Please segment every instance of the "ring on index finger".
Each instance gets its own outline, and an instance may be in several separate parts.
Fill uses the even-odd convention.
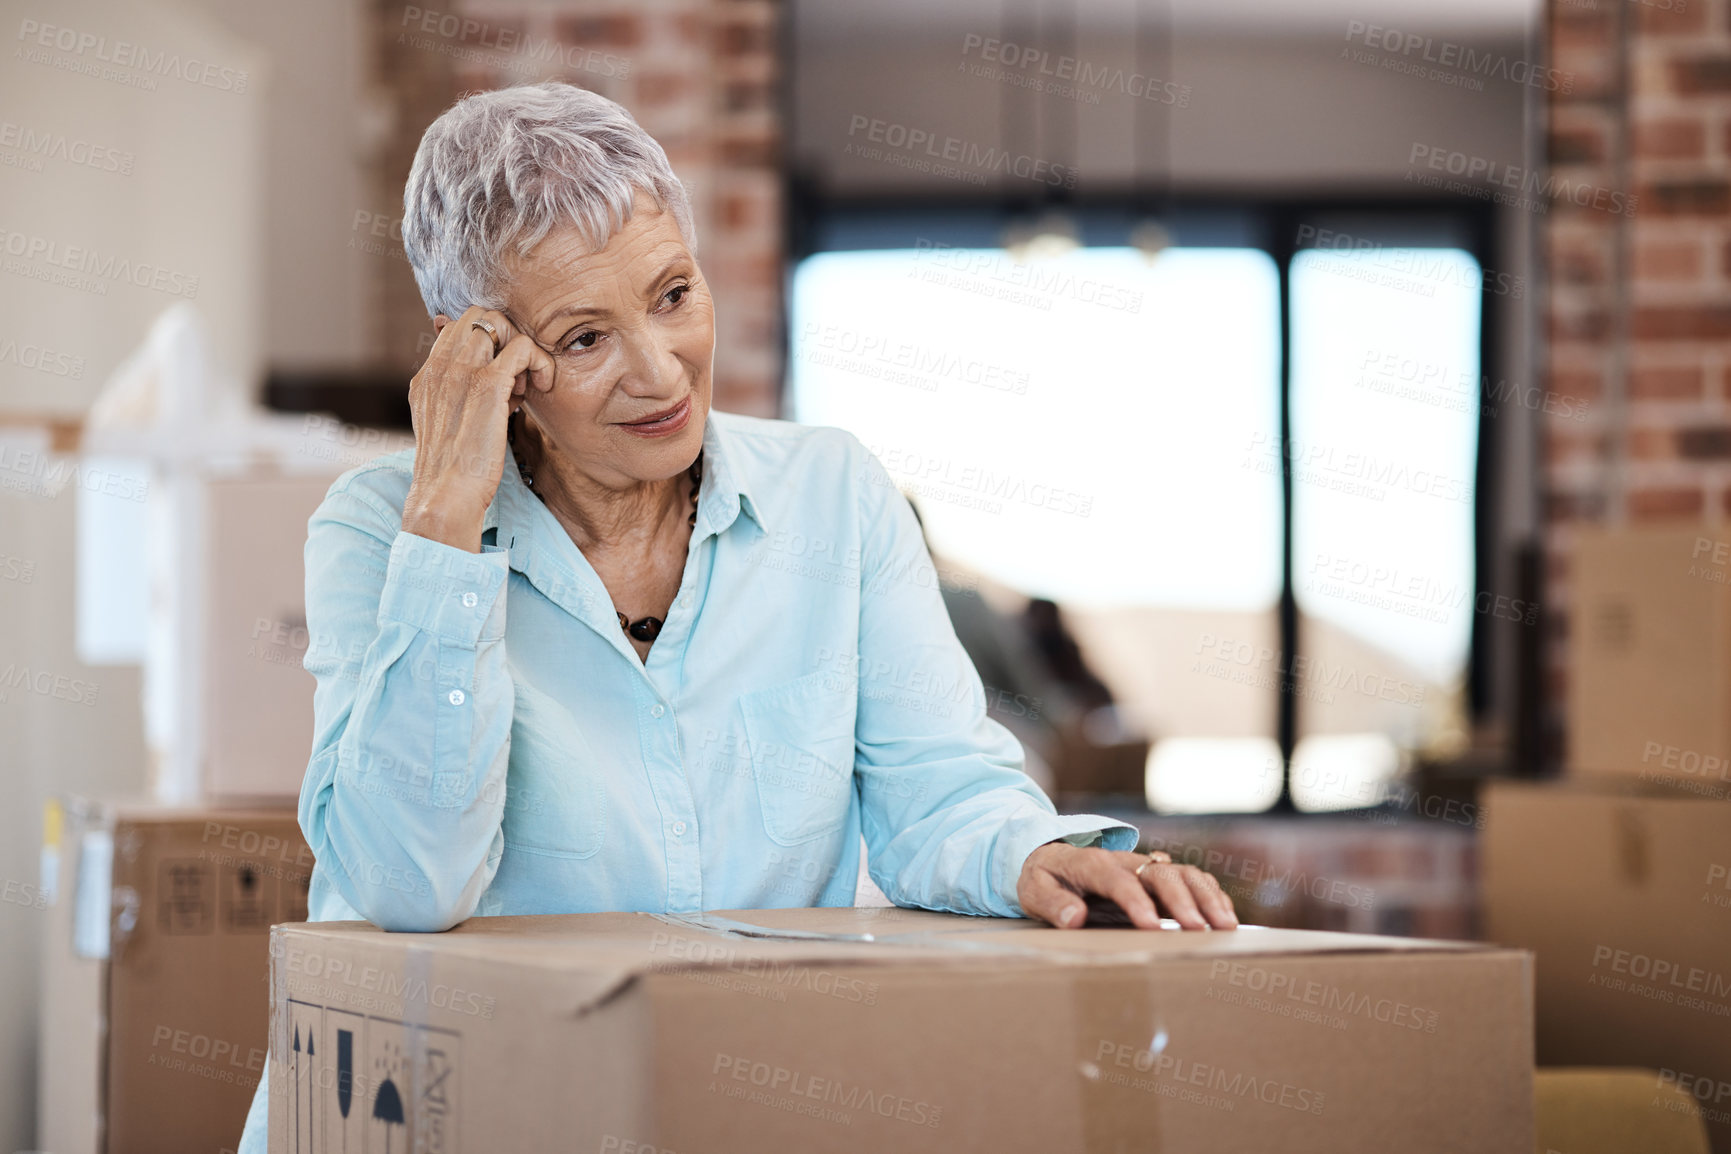
[[[502,344],[499,334],[495,326],[489,321],[483,319],[471,321],[471,328],[484,331],[489,337],[493,345],[495,356],[502,350]]]
[[[1163,851],[1152,851],[1146,855],[1148,860],[1139,865],[1134,872],[1139,879],[1149,866],[1156,864],[1169,864],[1172,860],[1169,854]]]

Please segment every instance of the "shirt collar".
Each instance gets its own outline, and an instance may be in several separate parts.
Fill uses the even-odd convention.
[[[699,513],[697,529],[700,537],[724,532],[735,522],[742,511],[765,533],[769,532],[760,504],[752,494],[741,467],[740,449],[736,436],[712,415],[706,421],[703,442],[704,475],[699,497]]]
[[[699,494],[698,538],[721,534],[731,527],[743,511],[765,534],[769,531],[760,502],[753,496],[740,467],[738,439],[711,415],[706,421],[703,440],[704,475]],[[507,460],[495,498],[486,511],[482,531],[495,530],[495,543],[501,548],[512,551],[511,566],[527,573],[534,533],[556,528],[563,535],[563,528],[521,478],[513,463]]]

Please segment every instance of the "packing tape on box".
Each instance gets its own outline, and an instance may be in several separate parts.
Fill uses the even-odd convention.
[[[1650,838],[1642,813],[1634,807],[1619,807],[1615,812],[1615,840],[1616,860],[1623,880],[1631,886],[1644,886],[1648,878],[1650,858]]]
[[[843,934],[780,929],[766,927],[705,913],[685,913],[657,914],[650,915],[667,924],[729,937],[805,941],[869,942],[881,940],[871,933],[857,934]]]
[[[1160,1098],[1172,1090],[1158,1079],[1172,1059],[1167,1053],[1170,1041],[1149,974],[1136,968],[1091,968],[1075,975],[1071,983],[1072,1032],[1080,1099],[1080,1122],[1084,1149],[1092,1154],[1160,1154],[1163,1134]],[[1126,1096],[1145,1096],[1140,1109],[1124,1109]]]
[[[706,913],[650,914],[667,924],[736,940],[778,940],[803,942],[870,943],[887,946],[930,948],[952,953],[979,953],[1001,956],[1018,956],[1056,964],[1083,964],[1083,959],[1071,953],[1020,945],[1007,945],[966,935],[919,930],[889,934],[855,934],[792,930],[767,927]]]

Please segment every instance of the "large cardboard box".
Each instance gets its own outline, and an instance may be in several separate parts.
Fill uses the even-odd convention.
[[[1619,778],[1720,799],[1731,798],[1731,532],[1688,524],[1615,530],[1583,527],[1576,531],[1569,569],[1568,769],[1571,775],[1587,778]]]
[[[205,739],[202,796],[219,799],[295,800],[299,794],[312,741],[314,680],[302,666],[310,641],[305,621],[304,560],[307,524],[335,476],[259,472],[212,479],[207,486],[209,521],[205,642],[207,686],[203,709]]]
[[[69,799],[51,803],[45,828],[46,902],[50,911],[43,972],[38,1146],[55,1154],[214,1154],[235,1149],[264,1061],[268,1023],[269,925],[304,920],[312,859],[292,810],[180,809]]]
[[[1642,1066],[1659,1072],[1700,1100],[1717,1152],[1731,1154],[1731,806],[1712,800],[1642,796],[1568,786],[1497,783],[1486,791],[1482,860],[1486,935],[1495,942],[1534,951],[1536,963],[1537,1055],[1541,1065]]]
[[[585,1152],[711,1154],[735,1152],[1188,1151],[1230,1152],[1381,1150],[1531,1154],[1533,1118],[1529,957],[1480,945],[1252,928],[1232,932],[1058,931],[1031,923],[886,908],[476,918],[440,935],[388,934],[362,922],[277,926],[272,939],[271,1148],[275,1151]]]

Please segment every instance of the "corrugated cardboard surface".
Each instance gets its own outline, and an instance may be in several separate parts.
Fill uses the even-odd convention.
[[[1542,1065],[1640,1066],[1684,1075],[1704,1108],[1716,1152],[1731,1152],[1731,876],[1731,805],[1711,800],[1645,797],[1576,787],[1497,784],[1487,792],[1482,874],[1487,936],[1497,942],[1532,950],[1536,956],[1537,1052]]]
[[[1463,944],[1248,928],[1232,933],[1049,930],[1028,923],[890,909],[737,911],[669,918],[629,914],[473,919],[445,935],[385,934],[360,922],[278,927],[273,937],[272,1150],[627,1151],[647,1146],[671,1152],[1051,1150],[1121,1151],[1531,1151],[1531,998],[1526,955]]]
[[[1702,525],[1615,529],[1576,528],[1570,572],[1570,660],[1568,684],[1568,762],[1571,775],[1630,779],[1723,800],[1731,798],[1731,567],[1731,549]]]
[[[79,957],[70,942],[76,879],[61,875],[48,960],[66,967],[45,986],[43,1077],[57,1083],[43,1094],[42,1146],[58,1154],[111,1151],[115,1154],[214,1154],[235,1148],[263,1064],[268,1022],[269,925],[304,920],[312,859],[292,810],[205,810],[85,805],[83,822],[62,836],[61,861],[77,862],[76,839],[94,831],[113,835],[112,886],[84,887],[88,893],[109,894],[109,957]]]

